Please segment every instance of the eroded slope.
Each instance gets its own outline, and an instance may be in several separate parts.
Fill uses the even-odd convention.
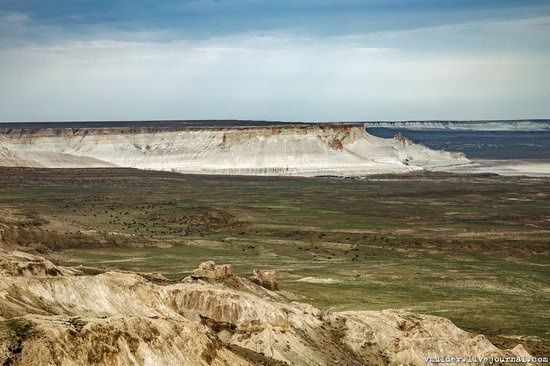
[[[137,274],[116,272],[87,275],[80,270],[59,267],[45,259],[22,253],[1,250],[0,263],[3,270],[0,279],[0,362],[13,365],[226,365],[288,364],[299,365],[399,365],[425,365],[425,357],[443,355],[459,357],[472,356],[529,356],[521,346],[508,350],[499,350],[483,337],[462,331],[444,318],[391,310],[383,311],[323,312],[309,305],[290,301],[285,292],[267,290],[233,274],[230,267],[206,263],[181,282],[164,285],[156,284]],[[19,267],[28,268],[31,262],[33,270],[12,270]]]
[[[416,145],[403,138],[387,139],[375,137],[366,133],[363,125],[316,125],[265,127],[217,128],[129,128],[53,129],[26,130],[18,129],[4,130],[0,137],[0,166],[63,167],[128,167],[189,173],[253,175],[356,175],[403,172],[459,165],[469,163],[463,154],[432,150],[422,145]]]

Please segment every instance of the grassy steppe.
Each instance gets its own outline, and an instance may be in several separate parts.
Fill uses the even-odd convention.
[[[49,255],[66,264],[158,272],[175,281],[185,276],[203,260],[233,264],[237,274],[248,275],[253,268],[273,269],[279,273],[282,288],[319,307],[339,310],[400,308],[447,317],[460,327],[493,335],[535,337],[550,345],[550,180],[539,178],[511,178],[438,174],[372,178],[368,180],[191,176],[121,169],[117,170],[8,170],[1,176],[0,205],[6,223],[22,225],[39,233],[14,236],[15,244],[56,249]],[[52,241],[48,233],[63,235]],[[101,239],[99,244],[93,240],[95,234]]]

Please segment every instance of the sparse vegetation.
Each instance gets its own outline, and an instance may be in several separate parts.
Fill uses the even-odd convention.
[[[3,366],[9,366],[14,364],[15,360],[22,351],[24,343],[26,340],[36,335],[38,332],[31,321],[20,318],[12,319],[5,320],[3,324],[11,338],[11,343],[7,350],[9,353],[5,358],[3,362]]]
[[[298,294],[302,300],[320,307],[340,310],[400,308],[447,317],[460,327],[493,335],[532,337],[550,343],[550,337],[545,326],[550,320],[550,298],[547,287],[550,258],[548,234],[550,227],[550,180],[541,178],[504,178],[496,176],[463,176],[451,174],[423,174],[407,176],[380,176],[366,180],[207,176],[193,176],[123,169],[103,170],[20,170],[15,173],[8,169],[0,177],[0,209],[7,213],[2,220],[13,227],[29,220],[35,221],[25,229],[60,235],[107,235],[104,244],[98,248],[72,246],[68,249],[47,242],[49,235],[39,236],[50,256],[66,264],[162,273],[170,279],[181,279],[204,260],[233,264],[237,273],[248,275],[253,268],[277,270],[280,287]]]

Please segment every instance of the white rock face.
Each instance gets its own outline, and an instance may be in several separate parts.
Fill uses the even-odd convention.
[[[385,122],[367,122],[365,126],[373,128],[375,127],[412,130],[446,130],[469,131],[550,131],[550,120],[505,120],[499,121],[495,121],[407,121]]]
[[[63,167],[122,167],[204,174],[263,175],[291,175],[304,176],[327,175],[342,175],[351,176],[384,173],[399,173],[425,169],[432,169],[466,164],[470,162],[463,154],[432,150],[422,145],[415,145],[404,139],[387,139],[372,136],[366,133],[363,125],[304,125],[300,126],[270,127],[153,129],[149,128],[132,129],[128,128],[42,130],[28,131],[12,130],[0,136],[0,166]]]
[[[260,288],[250,291],[255,285],[239,277],[239,282],[248,284],[242,290],[230,288],[224,283],[208,283],[194,280],[162,286],[153,283],[136,274],[111,272],[95,275],[80,275],[67,268],[58,267],[55,276],[41,273],[31,274],[8,271],[0,272],[0,363],[15,365],[156,365],[292,365],[428,365],[426,357],[445,355],[451,357],[530,356],[521,345],[509,350],[498,349],[483,336],[477,336],[459,329],[448,320],[438,317],[393,310],[354,312],[324,312],[307,304],[275,300],[276,293]],[[0,269],[17,267],[20,260],[40,262],[44,259],[0,250],[3,260]]]

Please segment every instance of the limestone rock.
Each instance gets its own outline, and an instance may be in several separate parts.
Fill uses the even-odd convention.
[[[403,146],[407,146],[415,144],[414,143],[413,141],[405,136],[400,132],[399,132],[394,136],[394,140],[399,141]]]
[[[63,267],[59,267],[55,265],[50,261],[42,257],[37,256],[18,251],[0,251],[0,276],[59,276],[79,273],[77,270]]]
[[[275,272],[271,271],[265,271],[254,269],[253,274],[250,278],[251,281],[263,287],[272,291],[276,291],[279,290],[278,281],[277,277]]]
[[[199,267],[192,272],[191,277],[195,279],[200,279],[218,281],[222,281],[228,278],[233,276],[232,269],[231,265],[217,265],[212,261],[208,261],[200,264]]]
[[[0,165],[7,166],[54,167],[127,167],[197,174],[314,176],[323,175],[350,176],[385,173],[401,173],[468,164],[469,159],[443,151],[433,150],[421,145],[405,143],[401,140],[376,137],[366,133],[364,124],[302,124],[298,125],[247,127],[173,128],[83,128],[76,130],[67,128],[54,131],[50,129],[25,130],[21,129],[0,129]],[[411,161],[407,164],[403,163],[405,157]]]
[[[113,365],[256,365],[260,364],[281,365],[285,363],[296,365],[427,365],[425,357],[444,355],[451,357],[480,356],[529,356],[521,346],[506,350],[498,349],[484,337],[466,332],[456,327],[447,319],[395,310],[340,312],[324,312],[309,305],[260,297],[257,293],[227,287],[224,282],[199,280],[167,284],[153,283],[142,276],[130,273],[108,272],[95,275],[72,275],[71,269],[55,266],[64,276],[45,276],[32,270],[27,277],[7,270],[0,275],[0,364],[22,365]],[[218,266],[211,262],[205,262],[196,270],[201,279],[237,278],[243,282],[251,282],[231,274],[231,266]],[[9,265],[2,268],[17,268],[19,261],[42,263],[41,259],[15,253],[2,256]]]

